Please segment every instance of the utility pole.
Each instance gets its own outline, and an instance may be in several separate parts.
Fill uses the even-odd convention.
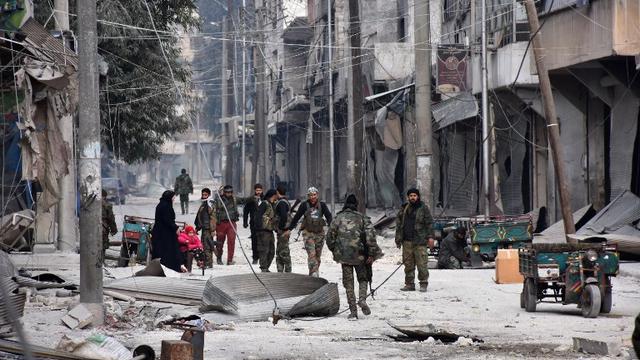
[[[229,74],[233,74],[232,67],[232,63],[233,55],[231,50],[233,48],[229,42],[231,38],[229,32],[232,26],[231,19],[233,12],[232,8],[233,4],[231,0],[227,0],[228,13],[224,20],[223,27],[224,38],[223,45],[223,59],[222,63],[223,75],[222,84],[223,88],[222,93],[222,104],[221,109],[222,117],[226,117],[227,121],[224,125],[225,133],[225,138],[224,149],[225,157],[224,178],[225,184],[231,184],[233,181],[233,146],[231,142],[233,127],[233,122],[229,120],[233,114],[233,82]]]
[[[333,50],[332,48],[333,44],[332,35],[332,1],[327,1],[327,14],[328,18],[327,22],[328,38],[328,66],[329,106],[329,125],[330,147],[330,191],[331,197],[330,201],[332,214],[335,214],[335,153],[334,114],[334,105],[333,82],[332,54]],[[364,202],[364,198],[360,200]]]
[[[245,179],[246,167],[246,94],[246,64],[247,58],[246,35],[246,0],[242,0],[242,8],[240,12],[240,19],[242,31],[242,105],[241,103],[242,110],[242,128],[241,151],[241,165],[242,167],[240,173],[240,188],[243,193],[246,189]]]
[[[266,135],[265,101],[264,95],[265,69],[263,55],[260,47],[262,46],[264,37],[263,32],[263,22],[262,15],[263,9],[256,8],[257,36],[258,40],[254,48],[254,62],[256,78],[255,125],[256,123],[256,131],[254,134],[254,146],[258,149],[253,153],[257,153],[256,161],[258,165],[258,171],[257,182],[262,182],[265,187],[268,183],[268,177],[266,163],[267,162],[265,153],[266,143],[265,139]]]
[[[415,115],[417,132],[416,137],[416,152],[417,186],[423,194],[423,200],[430,208],[432,204],[432,129],[431,98],[431,52],[430,29],[430,17],[429,0],[415,0],[415,14],[414,27],[415,39],[414,43],[415,53],[415,95],[416,111]]]
[[[350,192],[354,192],[358,200],[358,210],[362,213],[366,213],[366,203],[365,188],[363,172],[364,168],[363,148],[364,138],[363,104],[362,85],[361,56],[361,44],[359,12],[359,1],[349,1],[349,33],[351,52],[351,65],[349,69],[350,80],[348,83],[348,130],[348,160],[347,162],[349,181],[348,181]]]
[[[66,113],[62,116],[60,124],[63,141],[67,143],[69,151],[67,160],[68,162],[68,174],[59,179],[60,196],[60,200],[58,208],[58,239],[57,246],[58,250],[67,252],[76,251],[77,241],[76,190],[76,169],[74,145],[74,127],[73,114]],[[54,4],[55,8],[54,16],[56,29],[60,31],[62,40],[64,41],[66,32],[70,31],[68,12],[68,0],[55,0]]]
[[[97,27],[96,0],[85,0],[77,2],[79,45],[79,93],[83,95],[79,96],[79,146],[80,150],[79,167],[80,183],[82,198],[82,207],[80,217],[80,302],[95,315],[94,325],[101,325],[104,320],[103,297],[102,249],[101,236],[102,229],[101,220],[102,203],[101,192],[101,154],[98,82]]]
[[[490,216],[491,197],[490,194],[490,175],[489,171],[490,167],[489,126],[488,88],[487,57],[486,20],[486,0],[481,0],[481,46],[482,50],[481,59],[482,93],[482,156],[483,193],[484,197],[484,214],[486,218]]]
[[[570,203],[571,193],[566,174],[564,156],[560,142],[560,132],[552,90],[549,76],[544,59],[543,45],[538,34],[540,28],[538,16],[533,0],[525,0],[525,6],[529,23],[532,42],[532,48],[535,58],[540,87],[543,99],[544,111],[551,150],[560,199],[560,203],[565,232],[566,235],[575,233],[575,227]],[[574,242],[567,236],[567,242]]]

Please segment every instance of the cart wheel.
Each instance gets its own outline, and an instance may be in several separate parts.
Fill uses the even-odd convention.
[[[528,278],[525,280],[524,293],[524,307],[527,312],[535,312],[537,303],[537,284],[533,278]]]
[[[600,311],[601,307],[601,294],[599,289],[597,285],[593,284],[588,284],[584,287],[581,298],[582,304],[582,315],[586,318],[593,318],[597,317]]]
[[[601,305],[600,312],[605,314],[610,313],[612,306],[612,289],[610,283],[608,282],[606,288],[605,286],[604,296],[602,297],[602,301]]]

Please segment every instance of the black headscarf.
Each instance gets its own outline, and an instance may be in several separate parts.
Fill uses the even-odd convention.
[[[168,190],[164,191],[160,199],[161,200],[163,200],[171,202],[174,196],[175,196],[175,192],[172,190]]]
[[[357,210],[358,202],[357,197],[354,195],[356,194],[348,194],[345,200],[345,203],[343,209],[350,209],[355,211]]]

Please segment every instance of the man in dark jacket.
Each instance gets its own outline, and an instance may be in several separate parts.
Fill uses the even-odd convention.
[[[212,254],[215,247],[214,235],[215,229],[215,220],[209,199],[212,191],[208,188],[203,188],[201,191],[201,199],[202,203],[198,209],[194,223],[197,232],[201,232],[201,239],[203,246],[203,251],[205,255],[205,267],[211,268],[213,263],[213,258]]]
[[[261,272],[270,272],[269,268],[274,258],[275,248],[274,231],[276,227],[276,219],[274,207],[275,202],[278,197],[276,190],[272,189],[267,191],[263,200],[258,208],[256,219],[261,219],[256,222],[256,231],[258,234],[258,245],[260,260],[259,260]]]
[[[463,227],[458,227],[448,233],[448,234],[440,243],[438,259],[438,269],[461,269],[463,261],[466,261],[467,259],[464,253],[464,249],[467,245],[466,238],[466,229]]]
[[[427,245],[433,244],[433,237],[432,226],[433,220],[428,206],[420,200],[420,194],[417,188],[412,188],[407,191],[408,202],[402,206],[397,216],[395,240],[396,246],[402,249],[402,253],[405,270],[405,286],[400,290],[405,291],[415,291],[415,270],[417,267],[421,293],[427,291],[429,274],[427,265],[428,263],[428,252]]]
[[[188,174],[186,169],[182,169],[180,175],[176,178],[174,188],[174,192],[179,195],[182,214],[188,214],[189,194],[193,194],[193,185],[192,180]]]
[[[276,190],[278,199],[275,205],[275,218],[276,216],[275,231],[277,236],[276,255],[277,272],[291,272],[292,263],[291,261],[289,244],[290,232],[287,231],[287,226],[289,221],[290,205],[286,195],[286,189],[282,184],[278,185]]]
[[[243,228],[250,227],[250,233],[252,253],[253,265],[257,264],[259,259],[258,248],[257,244],[258,236],[255,229],[255,222],[260,220],[256,218],[258,208],[262,200],[263,190],[263,186],[259,183],[254,184],[254,193],[253,197],[249,198],[245,204],[243,208]]]
[[[105,253],[109,246],[109,236],[117,233],[117,228],[112,204],[111,204],[106,200],[108,193],[103,189],[101,193],[102,195],[102,236],[103,244],[102,259],[104,260]]]
[[[358,304],[362,310],[363,314],[368,315],[372,312],[366,303],[368,279],[367,268],[376,260],[383,256],[382,252],[376,241],[376,235],[370,219],[357,211],[358,202],[356,196],[352,194],[347,196],[343,210],[338,213],[329,227],[326,238],[328,248],[333,254],[333,259],[342,265],[342,277],[347,297],[350,313],[347,319],[357,319],[356,297],[354,291],[354,269],[359,285],[359,293]]]
[[[319,277],[319,268],[321,261],[321,257],[325,234],[324,230],[324,226],[331,223],[332,219],[332,214],[324,202],[319,201],[318,194],[318,189],[314,187],[310,187],[307,194],[308,200],[301,204],[299,208],[288,227],[289,231],[293,230],[296,226],[299,220],[303,218],[301,229],[308,257],[308,267],[310,276]]]

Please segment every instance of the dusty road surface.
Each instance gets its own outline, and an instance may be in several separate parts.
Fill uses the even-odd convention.
[[[630,342],[634,317],[640,310],[640,279],[628,271],[613,280],[613,308],[611,313],[594,319],[584,319],[575,305],[539,304],[537,313],[528,313],[519,307],[520,284],[498,285],[493,281],[494,269],[431,270],[428,293],[398,291],[404,281],[403,269],[399,269],[376,293],[375,300],[369,300],[372,316],[361,315],[357,321],[347,321],[347,312],[325,319],[307,318],[281,321],[275,326],[270,321],[218,324],[205,338],[205,359],[367,359],[380,358],[403,359],[508,359],[523,358],[532,359],[603,358],[598,356],[579,353],[572,351],[572,338],[577,337],[611,342],[624,347],[619,358],[631,358],[632,349]],[[51,299],[47,292],[31,297],[23,319],[29,339],[36,344],[54,347],[64,334],[85,335],[95,332],[111,335],[127,346],[147,344],[159,350],[161,340],[179,339],[183,331],[155,326],[160,318],[185,307],[169,304],[138,301],[133,305],[109,300],[108,312],[138,311],[131,322],[113,322],[103,327],[72,331],[61,324],[60,319],[66,312],[66,307],[73,299]],[[472,343],[462,339],[450,345],[438,341],[404,342],[390,324],[426,327],[431,325],[478,341]],[[400,255],[388,233],[377,238],[386,256],[374,264],[374,287],[378,285],[397,269]],[[114,207],[120,225],[122,215],[153,216],[155,199],[129,199],[127,205]],[[329,251],[325,247],[320,275],[331,282],[338,282],[341,298],[341,310],[347,308],[339,265],[332,261]],[[251,272],[237,245],[234,266],[216,266],[206,271],[205,278]],[[302,248],[302,242],[294,242],[295,233],[291,245],[294,272],[306,274],[306,254]],[[58,266],[56,272],[69,279],[78,281],[77,259]],[[250,258],[248,230],[240,229],[242,247]],[[178,215],[178,220],[192,222],[197,205],[193,202],[190,215]],[[637,264],[622,264],[622,268],[637,269]],[[203,278],[195,269],[192,278]],[[194,314],[198,308],[189,308]]]

